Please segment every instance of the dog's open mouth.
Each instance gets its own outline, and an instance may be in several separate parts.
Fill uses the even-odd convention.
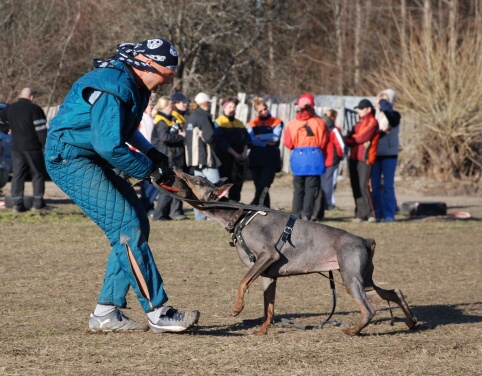
[[[180,168],[174,167],[173,168],[174,175],[171,176],[167,185],[176,189],[177,189],[176,195],[181,198],[196,199],[191,189],[188,185],[184,176],[183,172]]]

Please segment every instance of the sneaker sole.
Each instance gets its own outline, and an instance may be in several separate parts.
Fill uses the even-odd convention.
[[[152,324],[149,320],[149,325],[153,333],[162,333],[171,332],[178,333],[186,331],[190,329],[194,325],[198,322],[200,315],[200,311],[190,311],[186,312],[183,320],[182,325],[173,326],[175,325],[167,326],[159,326]]]
[[[149,327],[145,326],[147,327],[136,329],[132,329],[134,328],[128,329],[123,328],[111,329],[104,329],[89,327],[89,331],[93,333],[108,332],[145,332],[149,330]]]
[[[145,332],[149,330],[149,328],[145,329],[107,329],[109,330],[103,329],[90,329],[88,330],[92,333],[105,333],[110,332],[114,333],[127,332]]]

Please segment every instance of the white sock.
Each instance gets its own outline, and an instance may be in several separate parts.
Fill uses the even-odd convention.
[[[111,313],[112,312],[116,310],[116,306],[112,305],[107,305],[97,304],[94,313],[94,315],[98,317],[101,317]]]

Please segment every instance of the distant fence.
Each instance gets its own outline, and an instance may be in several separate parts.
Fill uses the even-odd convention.
[[[374,102],[375,97],[345,96],[319,95],[315,95],[315,112],[321,117],[327,109],[333,109],[337,111],[338,115],[335,123],[342,129],[344,133],[348,132],[358,120],[358,116],[354,108],[358,104],[361,99],[366,98]],[[286,124],[295,117],[296,111],[295,101],[296,97],[289,101],[280,102],[276,97],[265,97],[264,98],[272,115],[279,118]],[[240,102],[237,108],[236,117],[245,124],[257,115],[251,102],[254,95],[249,96],[244,93],[238,93],[238,98]],[[289,173],[290,171],[289,160],[291,151],[283,146],[282,141],[280,146],[283,163],[282,171]],[[211,112],[215,119],[222,114],[222,108],[220,105],[221,98],[213,97],[213,102]],[[54,117],[60,106],[52,106],[54,107],[44,108],[48,122]],[[342,165],[341,175],[344,169]]]

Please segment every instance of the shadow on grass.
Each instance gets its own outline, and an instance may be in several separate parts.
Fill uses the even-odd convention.
[[[405,317],[402,311],[397,307],[392,307],[395,316],[393,330],[376,333],[376,335],[387,335],[408,334],[412,332],[425,331],[432,330],[441,325],[460,324],[470,324],[482,322],[482,315],[469,315],[464,311],[464,307],[472,306],[476,306],[477,310],[482,309],[482,302],[475,302],[473,303],[464,303],[448,305],[438,305],[416,306],[411,307],[413,313],[417,318],[419,322],[417,326],[413,330],[409,330],[405,325]],[[320,324],[323,323],[329,314],[312,313],[276,315],[274,320],[278,330],[288,328],[303,330],[307,330],[331,328],[340,330],[342,327],[354,325],[359,320],[359,313],[356,311],[341,311],[335,313],[330,321],[336,325],[328,324],[322,328],[316,327]],[[193,332],[198,335],[221,336],[245,336],[250,334],[256,330],[263,322],[264,318],[261,317],[253,319],[246,319],[234,324],[228,325],[199,326],[194,328]],[[377,308],[377,316],[371,321],[370,326],[386,325],[390,325],[390,316],[388,308]],[[283,321],[291,322],[296,325],[288,326],[278,325]],[[306,324],[306,319],[317,318],[315,323]],[[342,319],[348,316],[352,316],[346,324]],[[370,336],[374,333],[362,333],[358,336]],[[302,322],[296,322],[297,319],[302,320]]]
[[[413,306],[412,311],[417,318],[422,322],[420,330],[430,330],[442,325],[457,324],[470,324],[482,322],[482,315],[470,315],[466,314],[464,307],[472,306],[476,307],[479,312],[482,308],[482,302],[475,302],[471,303],[465,303],[441,305]]]

